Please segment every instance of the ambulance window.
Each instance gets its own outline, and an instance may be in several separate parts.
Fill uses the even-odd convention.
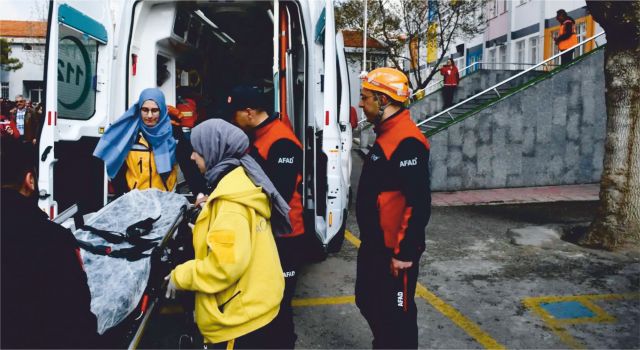
[[[60,38],[58,46],[59,54],[57,65],[58,103],[58,117],[64,119],[87,120],[95,114],[96,78],[96,65],[98,57],[98,42],[89,36],[60,23]]]
[[[170,59],[161,55],[157,55],[156,70],[156,83],[158,87],[160,87],[171,78],[171,74],[168,66]]]
[[[184,40],[189,25],[190,15],[183,10],[179,9],[176,15],[173,30],[174,34],[180,38]]]

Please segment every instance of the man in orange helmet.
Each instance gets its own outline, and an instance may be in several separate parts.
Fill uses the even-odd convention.
[[[412,120],[409,111],[402,106],[409,96],[408,79],[402,72],[391,68],[379,68],[370,72],[363,81],[359,106],[363,110],[368,122],[373,124],[377,136],[373,147],[365,159],[359,185],[356,204],[356,213],[362,243],[358,254],[356,288],[356,303],[371,328],[374,338],[372,344],[374,348],[418,348],[417,310],[414,299],[420,258],[425,248],[425,228],[429,220],[431,203],[429,172],[429,143]]]

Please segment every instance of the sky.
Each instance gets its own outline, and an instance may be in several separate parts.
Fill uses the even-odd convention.
[[[48,1],[46,0],[0,0],[0,7],[3,11],[0,11],[0,20],[27,20],[31,21],[42,20],[46,20]]]

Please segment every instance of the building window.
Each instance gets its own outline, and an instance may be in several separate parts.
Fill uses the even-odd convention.
[[[521,41],[516,42],[516,49],[517,63],[521,63],[520,64],[518,68],[521,69],[525,69],[528,67],[523,63],[527,63],[525,59],[525,41],[523,40],[519,40]]]
[[[576,28],[577,40],[579,43],[585,40],[586,38],[586,22],[582,22],[580,23],[576,23]],[[575,52],[574,57],[577,57],[583,54],[584,54],[584,45],[580,45],[582,46],[577,47]]]
[[[486,16],[490,19],[496,17],[498,13],[498,0],[490,0],[488,3],[488,16]]]
[[[503,45],[499,47],[500,62],[502,63],[501,65],[501,69],[508,69],[507,64],[507,49],[506,45],[503,44]]]
[[[33,50],[32,45],[30,44],[24,44],[23,47],[23,51],[29,51]]]
[[[507,0],[503,0],[502,10],[501,13],[506,13],[507,11]]]
[[[489,69],[497,69],[496,66],[496,48],[489,50]]]
[[[557,44],[555,44],[555,40],[559,35],[559,30],[556,30],[551,32],[552,41],[551,39],[552,45],[551,45],[553,49],[552,56],[556,55],[560,52]],[[560,57],[556,57],[551,64],[552,64],[556,66],[560,65]]]
[[[538,63],[538,39],[539,38],[535,37],[530,39],[530,62],[533,63]]]
[[[9,99],[9,82],[2,82],[1,85],[1,97],[6,100],[7,99]]]
[[[35,88],[37,89],[30,89],[29,92],[30,99],[33,104],[42,102],[43,93],[43,89],[39,88]]]

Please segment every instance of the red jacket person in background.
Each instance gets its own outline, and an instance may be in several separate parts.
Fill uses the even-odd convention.
[[[425,248],[425,228],[429,220],[431,203],[429,172],[429,143],[411,119],[409,111],[402,106],[409,96],[407,77],[400,71],[390,68],[378,68],[369,73],[362,83],[361,99],[359,105],[363,110],[368,122],[374,125],[377,138],[364,163],[357,193],[356,210],[361,242],[357,260],[356,303],[371,328],[374,337],[373,348],[418,348],[417,310],[414,299],[420,258]]]
[[[227,99],[227,117],[236,125],[245,131],[249,136],[251,141],[250,154],[261,166],[280,194],[290,206],[289,218],[293,229],[290,233],[276,237],[276,242],[285,279],[285,290],[279,314],[274,321],[275,326],[282,331],[277,348],[294,348],[297,336],[295,335],[291,302],[294,294],[298,271],[307,249],[303,216],[302,195],[302,158],[303,154],[302,145],[290,128],[275,115],[270,114],[269,100],[265,94],[261,93],[258,87],[248,86],[238,86],[233,88],[230,95]]]
[[[454,63],[452,59],[449,58],[444,66],[440,68],[440,72],[443,76],[444,81],[443,94],[444,104],[444,108],[450,107],[453,103],[453,99],[455,91],[458,85],[460,79],[458,70]]]

